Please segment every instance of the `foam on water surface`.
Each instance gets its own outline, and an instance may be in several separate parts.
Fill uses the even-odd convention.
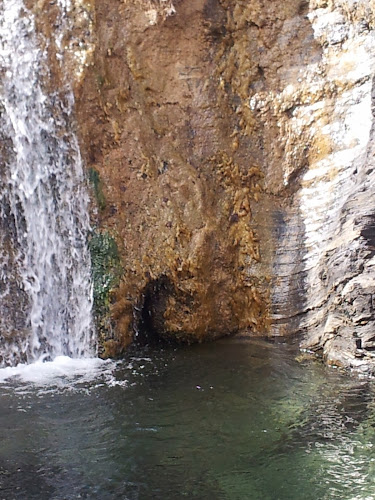
[[[80,358],[74,359],[67,356],[58,356],[52,361],[45,362],[37,361],[31,364],[18,364],[17,366],[7,367],[0,369],[0,386],[15,386],[18,391],[39,390],[52,391],[61,389],[66,390],[88,390],[95,387],[102,386],[112,387],[117,385],[125,387],[127,384],[126,380],[117,380],[115,373],[118,363],[111,360],[104,360],[97,358]]]

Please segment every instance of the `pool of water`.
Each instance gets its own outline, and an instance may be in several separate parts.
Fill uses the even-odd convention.
[[[292,345],[233,339],[177,349],[145,349],[128,355],[127,360],[69,372],[55,370],[49,378],[44,376],[42,367],[36,368],[33,376],[0,376],[0,499],[80,499],[229,499],[289,500],[326,499],[375,499],[375,411],[374,382],[341,374],[316,362],[298,362],[298,353]]]

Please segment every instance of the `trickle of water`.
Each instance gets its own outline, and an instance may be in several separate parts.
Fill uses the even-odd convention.
[[[35,19],[22,0],[3,0],[0,5],[0,139],[3,143],[0,147],[0,213],[1,217],[0,230],[0,316],[0,361],[3,365],[51,359],[63,355],[74,357],[92,356],[95,352],[95,342],[91,316],[92,302],[92,289],[90,275],[90,259],[87,243],[89,224],[87,208],[88,200],[77,139],[72,128],[73,93],[68,89],[46,90],[52,88],[46,48],[42,49],[35,28]],[[5,319],[16,318],[11,328]],[[64,22],[60,22],[57,30],[64,30]],[[62,17],[64,13],[64,5],[59,4]],[[56,32],[56,40],[64,34]]]

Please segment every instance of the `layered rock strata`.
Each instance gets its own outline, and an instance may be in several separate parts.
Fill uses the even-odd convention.
[[[306,15],[312,31],[305,33],[304,44],[310,37],[310,47],[317,43],[314,57],[302,65],[283,66],[280,70],[281,84],[277,92],[256,92],[250,98],[250,106],[266,123],[275,120],[280,131],[278,143],[283,145],[282,166],[284,187],[294,190],[290,205],[281,215],[274,272],[281,285],[273,288],[273,303],[278,306],[276,324],[281,323],[286,331],[294,325],[304,332],[303,347],[321,352],[328,363],[364,371],[373,370],[374,328],[373,296],[374,290],[374,173],[373,110],[374,38],[373,25],[374,3],[337,1],[333,2],[310,2]],[[305,57],[307,52],[302,43],[299,54]],[[280,304],[292,304],[285,307]]]

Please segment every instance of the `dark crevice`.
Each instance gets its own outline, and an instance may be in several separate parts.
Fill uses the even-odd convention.
[[[156,279],[150,281],[146,286],[142,294],[142,299],[135,315],[135,322],[136,328],[135,343],[140,346],[149,345],[162,345],[171,344],[172,340],[165,338],[164,315],[167,305],[167,298],[171,295],[173,288],[167,276],[164,275]]]
[[[364,226],[361,230],[361,236],[365,239],[366,243],[366,246],[372,249],[375,248],[375,214],[371,214],[373,215],[368,216],[364,222]]]
[[[307,0],[302,0],[300,3],[298,10],[298,14],[302,16],[308,14],[309,10],[309,1]]]

